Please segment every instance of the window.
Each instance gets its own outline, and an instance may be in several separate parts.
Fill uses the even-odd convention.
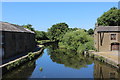
[[[116,40],[116,34],[111,34],[111,40]]]

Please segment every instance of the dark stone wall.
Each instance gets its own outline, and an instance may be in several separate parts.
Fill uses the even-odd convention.
[[[2,32],[3,37],[3,41],[2,39],[3,43],[4,43],[2,47],[4,48],[4,54],[3,58],[8,58],[13,56],[16,55],[23,53],[29,52],[33,50],[35,47],[35,34],[29,33],[14,32]]]

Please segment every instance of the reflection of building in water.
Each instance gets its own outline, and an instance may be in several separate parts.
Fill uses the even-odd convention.
[[[3,80],[4,79],[6,78],[11,80],[15,78],[25,78],[29,78],[34,70],[36,65],[35,62],[36,61],[31,61],[33,62],[29,62],[22,66],[10,72],[9,72],[2,76]],[[23,79],[19,79],[21,80]]]
[[[116,78],[120,78],[120,74],[118,73],[116,69],[110,67],[110,66],[103,64],[101,64],[97,62],[95,62],[94,69],[94,78],[102,78],[100,79],[105,78],[111,78],[109,79],[114,80]]]

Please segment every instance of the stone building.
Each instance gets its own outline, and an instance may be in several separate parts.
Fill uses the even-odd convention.
[[[96,48],[98,52],[102,52],[103,50],[103,52],[106,51],[104,52],[111,51],[119,51],[120,49],[120,26],[96,26],[94,32],[94,42],[95,48]]]
[[[17,25],[4,22],[0,22],[1,26],[0,27],[0,32],[1,40],[0,40],[2,48],[1,46],[0,48],[2,53],[2,57],[4,58],[8,58],[13,56],[16,55],[23,53],[25,53],[31,51],[35,48],[35,33],[21,26],[19,26]]]

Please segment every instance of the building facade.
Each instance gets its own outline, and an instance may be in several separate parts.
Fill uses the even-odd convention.
[[[106,51],[104,52],[109,51],[120,51],[120,26],[96,26],[94,32],[94,45],[98,52],[101,52],[104,51],[102,52]]]
[[[35,47],[35,33],[21,26],[16,25],[8,23],[2,22],[0,22],[0,24],[2,25],[0,28],[1,35],[0,33],[1,38],[1,42],[2,48],[1,46],[2,50],[1,48],[2,52],[1,50],[2,54],[2,58],[7,58],[11,57],[15,55],[17,55],[21,53],[24,53],[32,51]]]

